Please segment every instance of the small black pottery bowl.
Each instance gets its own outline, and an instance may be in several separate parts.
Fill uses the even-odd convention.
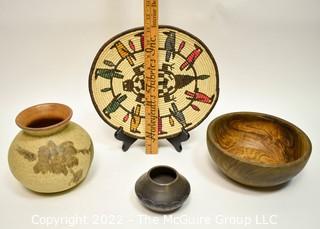
[[[178,173],[176,170],[168,166],[157,166],[152,168],[146,173],[141,176],[137,181],[135,185],[135,190],[136,194],[143,205],[147,208],[153,211],[161,213],[165,213],[172,212],[180,208],[188,197],[190,193],[190,185],[186,178]]]

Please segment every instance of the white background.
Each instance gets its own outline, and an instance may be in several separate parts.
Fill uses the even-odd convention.
[[[120,143],[113,138],[114,130],[105,124],[96,113],[90,99],[87,83],[90,66],[96,53],[105,41],[124,30],[143,25],[143,0],[0,0],[0,143],[0,216],[1,228],[64,228],[69,226],[62,223],[55,227],[32,224],[32,216],[49,217],[87,217],[91,224],[94,216],[111,217],[117,214],[125,223],[114,228],[158,228],[162,226],[155,223],[140,225],[137,217],[141,215],[161,217],[144,209],[139,203],[134,193],[134,185],[137,178],[152,166],[162,164],[171,165],[188,178],[191,184],[192,192],[185,206],[173,215],[178,217],[184,215],[190,218],[208,217],[214,225],[199,225],[204,228],[244,228],[244,226],[216,221],[217,216],[232,217],[250,217],[253,221],[247,228],[317,228],[320,209],[319,153],[320,115],[319,103],[320,43],[320,0],[197,0],[160,0],[160,23],[177,26],[194,34],[206,43],[215,57],[219,68],[221,94],[215,109],[200,126],[191,132],[191,139],[183,145],[183,153],[177,153],[166,141],[161,141],[159,156],[145,156],[143,142],[139,141],[127,152],[122,152]],[[205,141],[206,127],[212,119],[224,113],[243,110],[262,112],[279,116],[297,125],[308,134],[313,144],[313,153],[305,169],[287,185],[281,189],[272,191],[260,191],[249,189],[230,181],[217,170],[209,157]],[[28,191],[14,179],[9,170],[7,160],[7,151],[10,143],[19,130],[14,121],[16,114],[26,107],[43,102],[59,102],[72,106],[74,113],[73,120],[81,125],[90,133],[95,145],[95,157],[88,177],[80,186],[69,192],[53,195],[41,195]],[[255,215],[268,217],[277,214],[276,225],[256,225]],[[100,225],[75,225],[74,228],[113,228],[100,220]],[[167,224],[167,228],[183,226]]]

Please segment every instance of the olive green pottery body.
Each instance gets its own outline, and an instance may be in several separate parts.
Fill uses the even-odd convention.
[[[27,188],[37,192],[46,193],[51,193],[63,191],[72,188],[81,182],[86,176],[90,167],[93,157],[93,147],[91,139],[87,132],[77,124],[70,121],[72,114],[71,109],[64,105],[60,104],[41,104],[27,109],[18,115],[16,121],[17,125],[23,129],[17,135],[13,141],[9,149],[8,160],[11,171],[16,178]]]

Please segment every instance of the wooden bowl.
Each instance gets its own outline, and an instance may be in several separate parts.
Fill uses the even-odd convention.
[[[312,146],[309,138],[304,132],[294,125],[280,118],[266,114],[250,112],[237,112],[223,115],[217,118],[210,123],[207,129],[207,145],[211,156],[221,170],[230,178],[242,184],[257,187],[269,187],[279,185],[288,181],[302,170],[310,157]]]

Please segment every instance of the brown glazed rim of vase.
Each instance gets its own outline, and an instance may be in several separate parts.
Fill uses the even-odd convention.
[[[16,117],[15,121],[18,127],[19,127],[23,130],[30,131],[44,131],[56,128],[57,127],[61,127],[67,124],[70,120],[73,114],[72,109],[68,106],[63,104],[57,103],[44,103],[42,104],[38,104],[27,108],[20,112]],[[60,120],[52,123],[53,124],[44,125],[40,127],[30,127],[29,125],[33,122],[42,119],[51,119]]]
[[[272,115],[263,113],[253,112],[243,111],[245,112],[233,112],[224,114],[218,117],[211,121],[208,127],[207,132],[210,143],[216,146],[220,151],[234,159],[240,161],[244,163],[253,165],[261,167],[267,167],[274,168],[289,167],[298,164],[307,159],[311,154],[312,148],[312,144],[307,134],[295,125],[291,123],[290,122],[280,118]],[[251,161],[240,157],[229,152],[221,147],[214,139],[212,131],[213,128],[220,119],[230,116],[234,116],[237,115],[248,115],[258,117],[265,118],[276,121],[283,125],[289,126],[291,128],[296,132],[294,133],[300,133],[301,135],[304,139],[307,144],[306,146],[306,150],[301,157],[298,158],[298,159],[281,164],[272,164],[260,163],[255,161]]]
[[[173,168],[169,166],[163,165],[157,165],[159,166],[152,167],[147,173],[147,178],[153,183],[160,186],[168,186],[176,182],[179,178],[179,173]],[[172,181],[165,183],[161,183],[156,181],[152,178],[151,173],[155,171],[156,170],[158,169],[163,169],[167,170],[171,172],[175,175],[175,177]]]

